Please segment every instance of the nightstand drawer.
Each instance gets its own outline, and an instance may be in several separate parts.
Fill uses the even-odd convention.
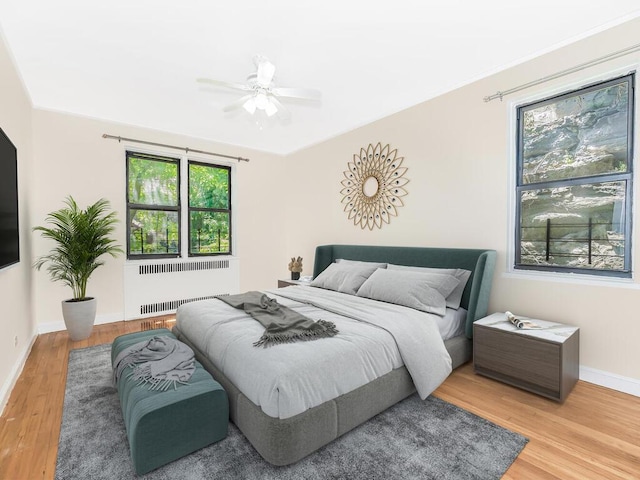
[[[479,327],[474,330],[474,348],[476,353],[474,359],[475,367],[479,370],[486,370],[511,377],[520,381],[529,383],[551,391],[560,391],[560,345],[506,332],[502,332]]]

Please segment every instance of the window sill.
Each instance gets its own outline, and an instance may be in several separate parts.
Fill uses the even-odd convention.
[[[635,289],[640,290],[640,283],[636,283],[633,278],[628,278],[606,277],[572,273],[565,273],[515,270],[514,269],[501,274],[502,278],[521,280],[529,280],[550,282],[572,284],[618,288]]]

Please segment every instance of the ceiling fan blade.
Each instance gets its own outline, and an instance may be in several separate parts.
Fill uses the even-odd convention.
[[[288,120],[291,118],[291,114],[278,99],[274,95],[270,95],[269,97],[270,101],[278,108],[277,114],[280,119],[284,121]]]
[[[305,99],[314,100],[320,100],[321,96],[321,92],[317,90],[311,89],[302,88],[284,87],[276,87],[271,89],[272,93],[279,96],[284,97]]]
[[[198,78],[197,81],[199,83],[210,84],[216,86],[224,87],[238,90],[247,91],[251,91],[252,87],[248,85],[212,79],[206,78]]]
[[[249,94],[244,96],[229,104],[224,107],[222,111],[227,112],[234,110],[243,106],[245,102],[254,97],[254,95],[253,94]]]
[[[275,72],[275,66],[264,57],[260,59],[258,64],[257,75],[256,80],[259,85],[266,87],[270,85],[273,79]]]

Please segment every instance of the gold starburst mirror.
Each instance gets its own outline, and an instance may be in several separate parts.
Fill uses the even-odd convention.
[[[361,148],[360,153],[353,155],[353,161],[348,163],[348,170],[344,171],[343,187],[340,192],[343,197],[344,210],[355,225],[359,225],[363,229],[368,227],[371,231],[375,227],[381,228],[384,223],[389,223],[392,216],[397,216],[399,207],[404,205],[401,198],[408,194],[404,186],[410,181],[404,177],[407,168],[402,166],[404,158],[398,156],[397,149],[390,151],[390,144],[383,146],[379,143],[374,146],[370,143],[367,148]]]

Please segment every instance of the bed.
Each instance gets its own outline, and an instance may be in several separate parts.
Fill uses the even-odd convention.
[[[174,332],[178,338],[192,347],[199,361],[228,392],[230,407],[230,418],[265,459],[275,465],[286,465],[297,461],[415,392],[418,384],[418,393],[434,389],[433,382],[441,383],[444,365],[430,384],[421,385],[415,372],[425,361],[420,358],[412,363],[400,361],[387,345],[381,344],[373,349],[382,357],[388,356],[389,365],[378,367],[386,372],[350,389],[348,381],[334,388],[335,392],[327,398],[313,392],[298,395],[304,401],[313,401],[310,408],[291,406],[277,397],[275,407],[269,407],[268,388],[280,394],[278,388],[262,387],[258,375],[261,362],[249,363],[250,358],[260,359],[279,353],[286,356],[290,350],[303,348],[304,344],[343,345],[350,339],[350,330],[356,324],[337,304],[344,303],[346,309],[357,310],[367,299],[348,298],[352,305],[339,299],[356,296],[310,287],[289,287],[276,291],[266,291],[285,305],[296,305],[317,290],[338,310],[322,305],[304,305],[303,311],[313,318],[319,308],[324,306],[323,315],[337,321],[342,334],[338,333],[339,342],[324,340],[300,343],[280,350],[281,346],[270,347],[267,354],[262,354],[255,348],[244,353],[229,353],[223,360],[220,351],[237,342],[224,340],[221,333],[213,335],[210,344],[203,341],[210,331],[220,332],[231,331],[233,322],[216,316],[216,327],[208,327],[209,318],[214,318],[208,309],[224,302],[213,300],[188,304],[180,307]],[[460,333],[442,342],[444,355],[438,351],[430,362],[448,362],[449,371],[469,361],[471,357],[473,322],[487,313],[496,255],[494,250],[346,245],[325,245],[316,247],[313,278],[319,279],[322,272],[337,261],[378,262],[398,266],[461,269],[471,272],[459,300],[461,312],[466,312]],[[356,326],[369,329],[373,337],[389,336],[380,332],[396,324],[399,315],[407,319],[415,314],[409,308],[384,304],[381,316],[396,315],[396,320],[388,324]],[[243,364],[245,375],[253,374],[254,366],[257,371],[252,378],[243,378],[243,374],[231,373],[230,364]],[[367,369],[375,370],[380,359],[368,353]],[[342,345],[335,355],[351,355],[351,351]],[[309,353],[310,365],[319,360]],[[359,350],[359,346],[355,344],[347,348]],[[345,360],[341,365],[351,365],[350,360]],[[254,323],[247,320],[246,325],[252,328]],[[229,319],[236,314],[227,311]],[[415,384],[410,371],[417,377]],[[349,367],[338,370],[350,371]]]

